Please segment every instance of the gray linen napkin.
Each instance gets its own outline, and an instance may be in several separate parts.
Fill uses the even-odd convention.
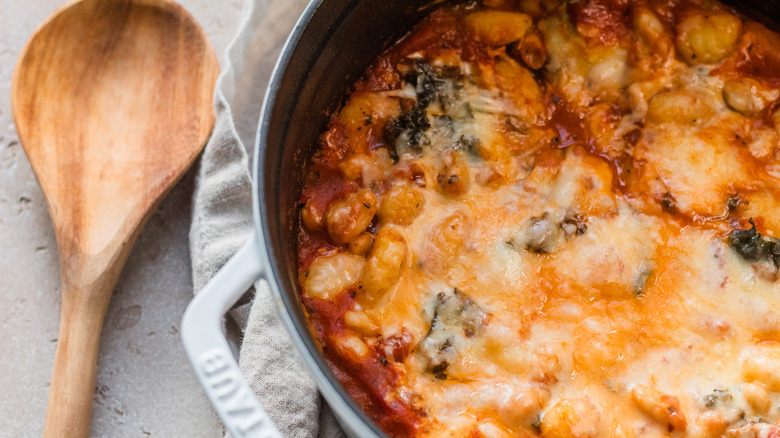
[[[227,49],[227,62],[218,80],[214,98],[217,117],[213,133],[200,159],[194,199],[193,216],[190,238],[194,288],[197,292],[240,247],[252,231],[252,186],[249,168],[249,160],[264,92],[276,59],[290,30],[306,4],[306,0],[246,0],[237,35]],[[279,320],[267,284],[258,281],[254,294],[248,293],[245,297],[252,300],[232,310],[226,323],[229,339],[234,347],[240,345],[239,367],[263,406],[281,432],[288,437],[342,437],[343,433],[329,409],[320,396],[313,381],[305,371],[284,327]]]

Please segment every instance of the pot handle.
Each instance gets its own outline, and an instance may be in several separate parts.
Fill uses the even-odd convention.
[[[242,376],[221,328],[223,316],[254,282],[263,277],[265,270],[261,257],[260,241],[254,233],[242,247],[217,273],[195,297],[185,311],[181,326],[181,332],[185,348],[199,380],[216,411],[234,438],[283,438],[260,405]]]

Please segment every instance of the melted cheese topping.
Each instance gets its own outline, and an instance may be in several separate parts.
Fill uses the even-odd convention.
[[[304,190],[300,247],[301,282],[314,330],[323,345],[338,345],[324,351],[356,400],[392,435],[505,437],[510,436],[644,437],[667,436],[775,436],[780,415],[780,243],[772,237],[780,231],[778,146],[780,79],[734,70],[746,47],[760,37],[725,8],[638,2],[631,7],[607,1],[591,0],[570,5],[536,1],[538,9],[513,10],[513,2],[483,2],[504,11],[456,6],[438,11],[368,71],[325,134]],[[390,386],[378,390],[367,370],[374,359],[392,374]],[[325,315],[317,305],[328,302],[342,307]],[[541,47],[545,67],[532,71],[534,63]],[[447,41],[432,44],[429,35],[438,33]]]

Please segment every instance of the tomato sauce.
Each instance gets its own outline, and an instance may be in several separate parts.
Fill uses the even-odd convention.
[[[349,330],[344,324],[344,314],[355,304],[350,292],[346,291],[333,300],[304,299],[304,305],[309,315],[309,322],[316,336],[320,340],[325,358],[331,370],[349,395],[379,427],[393,436],[401,437],[414,435],[419,425],[419,413],[414,411],[409,404],[390,393],[400,379],[400,372],[388,362],[383,353],[373,347],[366,357],[359,361],[345,355],[337,354],[338,339],[348,334]]]
[[[408,55],[419,51],[426,58],[431,58],[445,50],[455,50],[459,52],[463,60],[469,62],[486,62],[490,58],[485,46],[477,41],[470,33],[459,24],[459,19],[471,9],[462,5],[449,8],[441,8],[434,11],[428,16],[409,34],[395,45],[383,56],[389,60],[390,64],[394,66]]]
[[[777,49],[780,45],[780,37],[758,23],[750,22],[745,24],[743,37],[732,65],[726,64],[725,69],[731,67],[738,74],[764,80],[772,86],[780,86],[780,53]]]
[[[313,162],[304,179],[303,188],[299,205],[310,203],[315,210],[322,216],[330,202],[356,190],[357,187],[355,183],[344,180],[336,167],[334,161],[320,159]],[[325,251],[337,248],[327,237],[324,230],[312,231],[300,226],[298,234],[298,264],[300,273],[305,271],[311,263]]]
[[[580,33],[592,40],[596,40],[605,45],[611,45],[629,33],[628,26],[629,18],[628,14],[630,2],[626,0],[587,0],[578,2],[572,2],[567,5],[569,15]]]

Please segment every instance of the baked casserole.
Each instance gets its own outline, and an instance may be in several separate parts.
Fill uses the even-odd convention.
[[[357,404],[390,436],[542,437],[780,436],[780,240],[780,149],[780,36],[725,5],[709,0],[485,0],[440,6],[371,65],[334,114],[308,166],[300,203],[298,261],[302,296],[310,324],[330,368]]]

